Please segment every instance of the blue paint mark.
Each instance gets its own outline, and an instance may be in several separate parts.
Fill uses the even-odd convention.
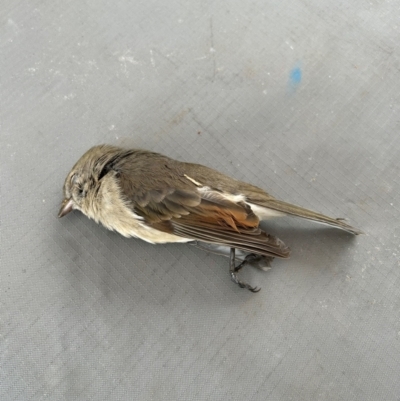
[[[290,72],[289,76],[288,89],[289,93],[293,94],[296,91],[300,84],[302,79],[302,71],[298,63],[297,62],[297,66],[293,68]]]
[[[292,69],[290,73],[290,80],[291,86],[296,87],[300,84],[302,77],[302,72],[300,68],[299,67],[295,67],[297,68]]]

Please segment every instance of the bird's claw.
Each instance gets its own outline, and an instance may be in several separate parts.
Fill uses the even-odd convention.
[[[249,263],[256,258],[257,258],[257,255],[251,254],[246,256],[244,260],[237,266],[235,266],[235,248],[231,248],[230,253],[230,272],[231,280],[237,284],[240,288],[244,288],[254,293],[259,292],[261,288],[259,287],[253,287],[247,283],[242,281],[238,278],[237,274],[245,265]]]

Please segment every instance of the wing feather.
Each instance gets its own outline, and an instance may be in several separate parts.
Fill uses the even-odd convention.
[[[119,184],[126,201],[132,208],[135,213],[143,218],[143,223],[162,232],[215,244],[220,244],[250,252],[269,256],[285,258],[289,256],[290,251],[282,241],[266,233],[259,228],[259,219],[248,204],[243,201],[243,197],[239,195],[226,194],[219,189],[206,187],[198,187],[201,180],[194,182],[186,178],[185,172],[180,170],[185,164],[175,162],[158,154],[152,154],[153,158],[144,157],[138,158],[128,155],[130,163],[122,159],[113,167],[118,173]],[[155,179],[149,180],[149,175]]]
[[[200,197],[196,187],[191,194],[186,191],[176,191],[169,193],[161,200],[152,198],[145,207],[137,205],[134,209],[137,214],[141,215],[150,226],[159,230],[183,237],[206,242],[225,245],[254,253],[284,258],[289,257],[290,251],[282,241],[266,233],[259,228],[259,220],[248,205],[243,202],[236,203],[228,200],[222,195],[217,192]]]

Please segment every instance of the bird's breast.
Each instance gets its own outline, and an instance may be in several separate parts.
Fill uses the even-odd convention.
[[[95,201],[97,205],[97,212],[90,217],[110,230],[115,231],[126,237],[134,237],[139,238],[147,242],[155,244],[161,243],[186,242],[192,241],[192,239],[184,238],[157,230],[148,225],[142,217],[134,212],[129,204],[124,199],[121,195],[120,189],[115,180],[107,180],[102,187]]]

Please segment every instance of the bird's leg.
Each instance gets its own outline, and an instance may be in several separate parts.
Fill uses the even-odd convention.
[[[239,287],[248,289],[249,290],[253,292],[257,292],[260,291],[260,288],[251,286],[247,283],[240,280],[237,276],[237,274],[249,261],[247,258],[251,256],[256,256],[252,254],[247,256],[244,261],[240,263],[236,268],[235,263],[235,248],[231,248],[230,251],[230,272],[231,280],[236,283]]]

